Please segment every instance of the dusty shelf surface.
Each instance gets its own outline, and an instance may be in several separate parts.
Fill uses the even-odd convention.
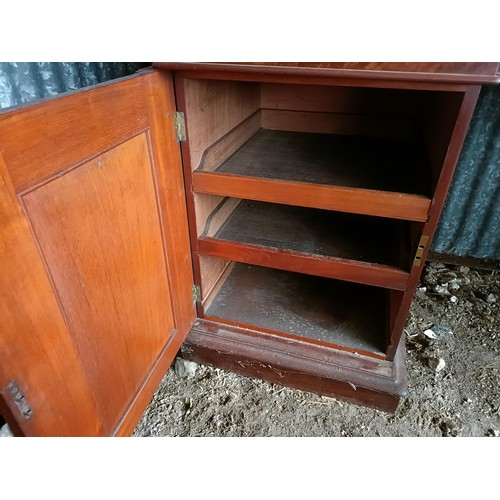
[[[217,173],[249,176],[254,177],[359,188],[415,194],[428,195],[428,170],[425,157],[415,140],[387,139],[356,136],[294,132],[262,129],[216,170]]]
[[[316,255],[387,265],[406,270],[409,266],[409,258],[401,255],[400,242],[405,240],[405,227],[402,221],[308,208],[247,200],[243,200],[238,207],[215,235],[215,239],[255,245]]]
[[[222,286],[206,313],[206,317],[216,317],[243,325],[252,325],[272,331],[279,331],[299,337],[376,353],[382,355],[387,347],[386,315],[387,305],[386,290],[371,286],[354,284],[330,279],[263,267],[237,263]],[[363,314],[359,314],[359,301],[363,302]]]
[[[453,266],[434,268],[426,266],[421,285],[427,287],[426,292],[417,292],[406,329],[408,351],[407,358],[408,396],[401,402],[396,414],[392,415],[249,378],[206,366],[196,365],[185,373],[181,361],[176,369],[170,369],[135,431],[135,436],[493,436],[500,431],[500,313],[500,288],[498,272],[473,270],[465,271]],[[444,282],[458,284],[460,288],[452,292],[458,299],[456,303],[450,301],[451,295],[440,295],[433,288]],[[435,340],[429,339],[423,332],[433,324],[441,327]],[[441,357],[447,365],[437,373],[429,364]]]

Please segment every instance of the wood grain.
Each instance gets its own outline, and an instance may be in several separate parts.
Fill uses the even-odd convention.
[[[213,212],[223,201],[226,198],[222,196],[216,196],[199,193],[194,193],[193,197],[195,210],[195,225],[197,237],[201,235],[205,229],[208,219]],[[196,252],[197,247],[197,243],[196,240],[193,247]]]
[[[399,401],[406,393],[406,383],[404,365],[404,343],[399,346],[394,362],[390,362],[314,344],[298,339],[284,338],[266,333],[219,324],[198,319],[182,347],[182,357],[201,363],[214,365],[250,377],[268,380],[274,383],[341,399],[391,412],[395,411]]]
[[[383,287],[405,291],[408,279],[408,273],[399,269],[387,266],[331,257],[320,257],[307,254],[264,247],[255,245],[216,240],[211,238],[204,238],[199,241],[199,254],[228,259],[238,262],[262,266],[312,275]]]
[[[246,263],[339,279],[404,290],[408,279],[409,259],[409,246],[402,253],[400,246],[407,240],[404,222],[376,218],[282,205],[228,199],[213,215],[207,228],[198,244],[198,250],[201,254],[215,256]]]
[[[294,75],[306,76],[310,78],[324,76],[332,78],[344,78],[390,82],[437,82],[469,84],[494,84],[500,81],[497,73],[498,63],[492,62],[359,62],[301,62],[205,63],[188,63],[158,62],[153,63],[153,67],[161,69],[197,72],[213,72],[242,73],[258,75],[262,78],[268,75],[277,75],[281,76]]]
[[[205,302],[216,286],[231,263],[228,259],[197,254],[198,260],[199,260],[200,278],[199,284],[201,288],[201,294],[202,302]]]
[[[114,83],[101,86],[23,108],[0,116],[0,124],[5,158],[16,192],[22,192],[85,160],[99,152],[112,147],[123,140],[124,136],[134,135],[147,128],[148,122],[141,78],[127,78]],[[46,144],[53,144],[59,147],[46,147]],[[112,92],[113,98],[109,98]]]
[[[202,234],[203,237],[211,237],[215,235],[228,220],[243,200],[231,198],[224,198],[216,208],[210,215],[208,219],[204,230]]]
[[[262,119],[260,110],[254,113],[248,118],[239,124],[213,144],[206,149],[201,160],[199,168],[208,171],[213,171],[218,167],[246,143],[261,127],[261,123]]]
[[[350,114],[292,111],[262,109],[262,128],[266,129],[296,132],[328,134],[339,134],[372,137],[406,138],[415,137],[416,133],[416,121],[411,118],[382,117]]]
[[[134,77],[6,113],[0,117],[1,146],[8,160],[5,178],[10,187],[9,229],[15,237],[2,239],[6,244],[1,265],[2,287],[8,286],[6,310],[0,308],[0,320],[9,326],[9,334],[0,334],[2,384],[15,378],[34,408],[32,420],[11,422],[13,428],[20,422],[25,435],[130,435],[196,317],[192,294],[192,271],[181,160],[172,118],[175,107],[172,76],[162,72],[146,71]],[[31,224],[31,231],[16,194],[23,202]],[[13,185],[8,177],[12,169],[18,184]]]
[[[258,110],[260,101],[259,86],[246,83],[187,79],[183,81],[185,100],[185,104],[181,110],[185,112],[191,168],[197,168],[200,163],[201,157],[208,146],[213,144],[224,135]]]
[[[103,435],[105,431],[77,351],[73,343],[53,292],[27,221],[20,207],[2,155],[0,155],[0,288],[2,299],[0,303],[1,332],[0,337],[0,391],[5,404],[9,406],[9,413],[4,415],[12,429],[29,436]],[[32,417],[28,420],[24,419],[7,391],[7,385],[15,379],[32,411]]]
[[[386,217],[405,220],[426,221],[430,204],[430,199],[422,196],[354,188],[320,185],[298,182],[288,182],[234,175],[200,172],[193,172],[193,187],[194,191],[203,193],[262,201],[271,202],[307,207]]]
[[[412,90],[399,90],[383,88],[375,88],[340,86],[312,85],[313,84],[295,85],[264,82],[260,84],[261,96],[260,107],[264,109],[287,110],[310,112],[335,113],[384,117],[417,117],[424,101],[430,97],[428,92],[424,92]]]
[[[108,433],[112,431],[129,403],[130,395],[134,394],[167,340],[175,332],[169,287],[147,142],[145,134],[141,134],[91,161],[24,196],[23,200],[71,332]]]
[[[149,144],[159,206],[165,252],[167,263],[169,288],[170,286],[176,333],[167,340],[160,354],[144,377],[143,382],[114,431],[113,435],[130,435],[147,407],[194,321],[196,312],[192,296],[193,274],[186,208],[186,198],[180,149],[176,140],[173,116],[176,108],[172,75],[164,72],[144,72],[143,82],[149,125]],[[166,303],[161,307],[169,307]],[[168,332],[164,332],[166,338]]]

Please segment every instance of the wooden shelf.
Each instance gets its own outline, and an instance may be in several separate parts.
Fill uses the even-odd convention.
[[[288,336],[323,345],[331,345],[366,354],[383,356],[387,345],[387,324],[388,296],[387,291],[379,288],[366,286],[262,267],[243,264],[236,264],[205,313],[205,317],[210,320],[226,322],[237,326],[255,328],[282,336]]]
[[[430,179],[424,155],[414,139],[325,134],[260,129],[239,149],[216,168],[205,172],[203,163],[193,174],[193,189],[197,192],[348,212],[410,220],[426,221],[430,205]]]
[[[206,228],[198,243],[198,253],[236,261],[309,274],[402,290],[406,289],[410,260],[406,222],[292,206],[244,200],[234,208],[235,200],[226,200],[209,217]],[[221,223],[220,215],[226,220]]]

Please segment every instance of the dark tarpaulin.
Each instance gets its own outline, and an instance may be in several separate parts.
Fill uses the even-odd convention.
[[[482,89],[478,102],[460,157],[433,242],[432,249],[435,253],[499,261],[500,257],[500,86],[489,86]]]
[[[144,63],[130,62],[76,62],[72,63],[60,62],[0,62],[0,109],[24,104],[43,97],[51,96],[129,75],[148,64]]]

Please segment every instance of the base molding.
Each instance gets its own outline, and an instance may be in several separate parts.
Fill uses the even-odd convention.
[[[406,380],[404,366],[404,339],[400,344],[393,362],[296,340],[199,319],[194,324],[181,349],[182,358],[202,364],[206,364],[229,370],[245,376],[262,379],[282,385],[339,399],[389,412],[395,412],[400,399],[406,395]]]

